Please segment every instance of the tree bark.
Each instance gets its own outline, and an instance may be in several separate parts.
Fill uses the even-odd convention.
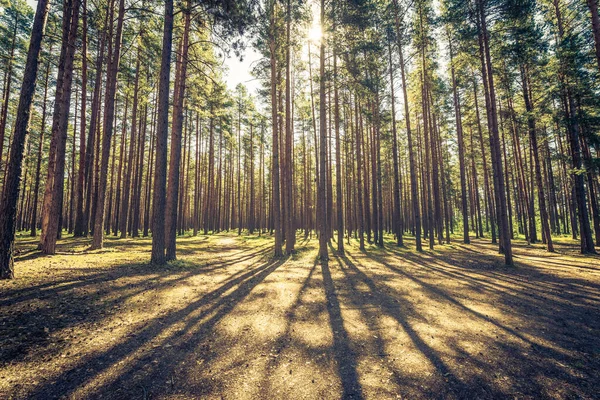
[[[128,216],[130,199],[131,181],[133,168],[135,145],[137,130],[138,99],[139,93],[140,54],[138,46],[135,72],[134,93],[132,111],[131,132],[129,142],[129,158],[127,162],[123,184],[123,192],[120,201],[119,223],[120,237],[124,239],[127,235]],[[122,157],[122,162],[125,162],[124,157]],[[125,135],[125,131],[122,133]]]
[[[587,4],[590,11],[591,16],[592,30],[594,38],[595,44],[595,49],[596,59],[598,66],[600,72],[600,20],[598,12],[598,0],[587,0]]]
[[[115,99],[117,83],[117,76],[120,62],[121,46],[125,8],[124,0],[120,0],[114,46],[107,73],[107,82],[105,100],[104,123],[104,133],[102,143],[101,161],[100,170],[99,183],[96,200],[96,211],[93,237],[91,249],[99,249],[103,247],[103,241],[104,237],[103,233],[105,200],[105,193],[108,174],[108,167],[109,161],[111,140],[114,128]]]
[[[87,0],[82,0],[82,48],[81,55],[82,59],[81,78],[81,103],[80,138],[80,148],[78,172],[77,185],[77,201],[75,215],[74,237],[79,237],[83,236],[88,232],[84,225],[85,170],[86,150],[86,127],[87,117],[86,113],[87,101],[87,31]]]
[[[274,257],[280,257],[283,255],[282,244],[283,240],[281,215],[280,180],[279,155],[279,149],[277,91],[277,64],[276,60],[277,54],[275,24],[275,10],[276,4],[274,1],[270,4],[272,8],[271,13],[269,42],[270,56],[271,97],[272,129],[272,192],[272,208],[274,231],[275,238],[274,243]]]
[[[320,44],[320,102],[319,106],[320,132],[319,180],[318,191],[318,203],[317,210],[318,214],[319,242],[319,246],[318,257],[322,262],[326,263],[328,259],[328,254],[327,247],[329,227],[327,226],[326,203],[326,168],[327,148],[326,103],[326,87],[325,64],[325,44],[323,38]],[[321,0],[321,31],[325,33],[325,0]]]
[[[451,39],[449,39],[449,48],[452,86],[456,126],[459,157],[460,182],[461,188],[461,205],[463,217],[463,241],[466,245],[470,243],[469,230],[468,205],[467,200],[466,177],[465,156],[461,109],[460,98],[457,86],[453,61],[453,49]]]
[[[419,195],[416,171],[416,165],[410,121],[410,113],[408,97],[408,91],[406,77],[403,51],[402,38],[403,37],[400,22],[398,6],[397,0],[394,0],[395,25],[398,39],[399,58],[405,111],[405,118],[409,156],[409,163],[411,191],[414,225],[416,247],[417,251],[422,251],[421,234],[421,216],[419,204]]]
[[[480,42],[480,51],[482,55],[482,73],[484,80],[484,88],[487,93],[486,100],[486,104],[488,111],[488,122],[490,129],[490,144],[492,160],[492,165],[497,206],[497,217],[499,229],[500,243],[500,252],[504,254],[505,264],[509,266],[513,265],[512,251],[508,220],[506,200],[506,195],[499,140],[496,99],[495,92],[487,27],[483,0],[477,0],[480,22],[479,36]]]
[[[166,260],[165,257],[165,206],[167,150],[169,112],[169,91],[173,27],[173,0],[165,0],[163,37],[161,59],[161,66],[159,78],[159,89],[158,112],[156,134],[156,155],[153,200],[152,231],[152,246],[151,263],[164,264]]]
[[[34,20],[20,94],[7,174],[0,207],[0,226],[4,227],[0,231],[0,279],[14,279],[14,263],[13,252],[15,229],[15,220],[17,203],[19,196],[19,188],[24,150],[30,121],[32,103],[35,90],[41,44],[44,35],[49,7],[49,0],[38,0],[38,3]]]
[[[63,9],[63,30],[61,52],[58,71],[52,129],[52,135],[48,165],[48,173],[46,181],[46,188],[44,197],[42,217],[42,234],[40,240],[40,246],[43,253],[48,254],[55,254],[56,244],[59,234],[60,220],[62,213],[64,182],[65,153],[73,73],[73,65],[78,24],[80,0],[67,0]]]
[[[175,84],[176,86],[175,91],[171,137],[170,161],[168,183],[166,213],[165,227],[167,236],[166,241],[166,261],[176,260],[177,214],[178,210],[180,171],[182,145],[183,109],[186,82],[190,24],[191,2],[188,0],[185,12],[184,30],[180,50],[177,68]]]
[[[30,237],[37,237],[38,204],[41,173],[41,165],[42,161],[44,140],[46,127],[47,105],[48,86],[50,70],[50,61],[48,61],[46,65],[43,102],[42,109],[41,125],[40,129],[39,138],[36,169],[35,177],[31,223],[31,230]]]
[[[546,200],[542,176],[541,169],[541,163],[539,155],[539,149],[535,121],[533,114],[533,106],[529,91],[529,80],[527,67],[522,65],[521,68],[523,95],[527,113],[527,117],[529,136],[533,153],[534,163],[535,177],[538,193],[538,200],[543,237],[546,242],[548,252],[554,252],[554,250],[548,218],[548,214],[546,206]]]

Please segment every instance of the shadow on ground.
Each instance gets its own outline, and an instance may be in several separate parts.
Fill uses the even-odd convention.
[[[16,263],[18,280],[0,283],[0,398],[78,398],[151,399],[169,398],[284,399],[483,398],[595,398],[600,391],[600,317],[600,259],[574,256],[568,243],[560,254],[549,256],[522,245],[515,249],[518,268],[502,267],[492,245],[476,240],[471,246],[449,245],[419,254],[403,248],[370,248],[363,254],[352,241],[345,255],[334,255],[327,264],[315,264],[316,240],[299,241],[300,251],[284,259],[271,259],[271,240],[222,235],[187,237],[178,242],[182,259],[163,268],[145,263],[151,243],[147,240],[109,240],[104,252],[88,252],[84,241],[64,242],[57,257],[35,256],[33,251]],[[34,242],[22,241],[20,245],[27,250]]]

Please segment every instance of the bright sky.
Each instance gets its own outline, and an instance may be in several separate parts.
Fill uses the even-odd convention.
[[[247,87],[250,94],[255,95],[257,90],[260,86],[260,81],[253,77],[250,72],[255,64],[262,56],[258,53],[249,45],[245,50],[243,54],[243,61],[241,61],[231,52],[230,56],[225,60],[225,64],[229,70],[225,78],[229,89],[233,91],[238,84],[241,83]]]

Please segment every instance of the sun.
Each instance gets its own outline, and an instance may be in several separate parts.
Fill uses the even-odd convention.
[[[309,28],[308,33],[308,38],[311,42],[318,43],[319,43],[322,37],[322,33],[320,25],[317,23],[313,22],[312,26]]]

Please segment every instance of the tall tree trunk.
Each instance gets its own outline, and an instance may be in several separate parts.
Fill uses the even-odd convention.
[[[35,177],[31,223],[31,231],[30,236],[33,237],[37,236],[38,205],[41,173],[41,168],[45,135],[47,110],[47,101],[49,77],[50,71],[50,61],[47,61],[46,67],[44,89],[44,94],[42,108],[41,125],[40,129],[37,156],[37,160]]]
[[[138,46],[136,61],[135,74],[134,93],[132,111],[131,133],[129,143],[129,158],[127,162],[123,184],[123,191],[121,199],[119,218],[119,223],[120,237],[125,238],[127,234],[128,216],[132,175],[136,137],[137,133],[137,120],[138,108],[139,86],[140,60],[140,52]],[[125,162],[124,157],[122,157],[122,162]],[[125,129],[122,135],[126,134]],[[124,120],[124,122],[124,127],[126,124]],[[123,153],[124,149],[121,150]]]
[[[554,252],[554,250],[548,218],[548,214],[546,206],[546,200],[541,170],[541,163],[539,155],[539,149],[535,121],[533,114],[533,105],[529,90],[529,78],[526,66],[521,65],[521,71],[523,94],[525,104],[527,112],[527,117],[529,136],[533,154],[534,162],[535,177],[538,193],[538,200],[543,237],[546,242],[548,252]]]
[[[81,76],[81,95],[80,144],[78,173],[77,184],[77,201],[75,215],[74,237],[79,237],[83,236],[88,232],[84,225],[84,203],[85,179],[86,141],[86,130],[87,116],[86,114],[87,100],[87,31],[88,27],[87,22],[87,0],[82,0],[82,46],[81,55],[82,59]]]
[[[116,210],[115,215],[115,222],[113,228],[114,236],[118,236],[118,231],[120,219],[120,213],[121,189],[122,185],[121,185],[123,173],[125,169],[125,160],[127,156],[126,150],[128,141],[127,140],[127,124],[129,101],[129,96],[127,95],[129,87],[125,92],[125,108],[122,123],[121,137],[119,149],[119,162],[117,175],[116,202],[115,206]],[[112,164],[110,169],[111,173],[111,181],[110,185],[111,191],[109,198],[112,198],[113,184],[115,172],[116,152],[116,134],[113,138]],[[111,221],[112,203],[109,202],[107,219],[109,226]],[[107,228],[106,235],[110,234],[110,228]]]
[[[403,38],[397,0],[393,0],[394,4],[395,24],[398,40],[397,44],[398,46],[401,77],[403,92],[407,138],[407,142],[409,154],[409,170],[411,189],[411,198],[412,202],[416,247],[417,251],[422,251],[421,234],[421,215],[419,205],[419,195],[416,168],[416,164],[414,152],[412,135],[410,121],[410,114],[408,96],[408,92],[402,42]]]
[[[91,107],[91,113],[89,125],[85,157],[85,173],[86,187],[85,194],[86,198],[85,203],[85,209],[81,220],[82,232],[82,236],[87,236],[92,221],[95,199],[94,193],[95,193],[97,179],[94,171],[96,162],[97,132],[99,124],[100,112],[103,64],[107,35],[105,31],[101,39],[96,61],[96,68],[94,84],[94,90]],[[106,13],[105,24],[108,20],[108,13]]]
[[[480,52],[484,55],[482,58],[482,73],[484,80],[484,89],[487,93],[486,100],[486,104],[488,111],[488,122],[490,129],[490,143],[495,192],[496,192],[497,217],[499,229],[500,243],[500,252],[504,254],[506,265],[513,265],[511,241],[509,232],[504,175],[501,156],[497,114],[496,100],[492,68],[488,34],[483,0],[477,0],[480,22],[479,36],[480,44]]]
[[[91,247],[94,249],[99,249],[103,247],[103,234],[105,199],[105,194],[108,172],[111,140],[114,128],[115,99],[117,83],[117,76],[120,62],[121,46],[125,8],[124,0],[120,0],[115,38],[113,50],[107,72],[107,82],[105,100],[104,123],[104,131],[102,143],[101,161],[100,170],[99,183],[96,200],[96,213],[95,217],[93,238]]]
[[[18,27],[18,14],[16,11],[10,49],[10,54],[7,61],[8,68],[5,73],[4,82],[5,80],[4,91],[2,98],[2,107],[0,115],[0,168],[3,162],[3,154],[8,112],[11,91],[14,59]]]
[[[154,160],[156,137],[156,133],[158,109],[158,99],[155,99],[152,122],[152,129],[150,135],[150,145],[148,157],[149,163],[149,167],[147,171],[146,178],[145,198],[144,215],[143,237],[148,237],[151,221],[151,211],[152,189],[152,173],[154,170]]]
[[[377,171],[376,169],[377,189],[378,217],[377,229],[378,227],[378,239],[377,244],[380,248],[384,246],[383,236],[384,228],[383,223],[384,225],[383,193],[382,186],[382,173],[381,150],[381,132],[380,111],[379,88],[377,88],[375,98],[375,143],[374,141],[376,152],[375,151]]]
[[[156,138],[156,155],[153,200],[152,231],[152,249],[151,262],[158,264],[164,264],[166,260],[165,257],[165,223],[164,219],[165,213],[166,174],[169,109],[169,95],[173,26],[173,0],[165,0],[163,42],[162,42],[161,65],[159,81],[158,115],[157,119]]]
[[[284,186],[285,194],[284,198],[285,202],[285,222],[286,245],[285,250],[286,254],[290,254],[294,251],[295,241],[294,213],[293,204],[293,182],[292,177],[293,161],[292,157],[293,131],[291,88],[291,21],[292,17],[291,0],[287,0],[286,27],[286,75],[285,80],[286,84],[285,91],[285,159]]]
[[[250,122],[250,142],[249,146],[250,158],[249,162],[250,164],[249,172],[250,178],[249,186],[250,190],[249,199],[248,226],[248,230],[250,234],[254,234],[255,224],[255,206],[254,167],[254,137],[253,124],[254,123]]]
[[[572,163],[573,170],[574,192],[580,231],[581,241],[581,253],[595,253],[594,243],[593,242],[587,205],[584,182],[584,174],[580,173],[583,167],[580,142],[579,137],[579,124],[575,110],[575,103],[569,87],[567,90],[567,97],[568,121],[569,119],[568,129]]]
[[[272,134],[272,209],[274,231],[274,257],[280,257],[283,255],[282,244],[283,240],[281,214],[280,181],[279,150],[279,140],[277,94],[277,64],[276,59],[277,55],[276,34],[275,30],[276,28],[275,13],[276,1],[271,2],[270,30],[269,35],[271,90]]]
[[[139,135],[139,144],[137,158],[137,171],[133,205],[131,205],[131,211],[133,214],[133,219],[131,231],[131,237],[139,237],[139,233],[141,212],[142,187],[145,146],[146,138],[148,114],[148,104],[146,103],[144,107],[143,123]]]
[[[319,244],[318,258],[323,262],[327,262],[328,258],[327,246],[329,227],[327,226],[326,203],[326,196],[327,152],[327,132],[326,109],[326,94],[325,57],[325,40],[322,39],[320,45],[320,94],[319,114],[320,124],[320,145],[319,168],[318,203],[317,210],[318,214]],[[321,0],[321,31],[325,33],[325,0]]]
[[[185,15],[184,30],[182,38],[182,42],[176,68],[175,92],[173,114],[173,119],[171,135],[171,143],[166,212],[166,219],[165,226],[167,238],[166,239],[166,260],[176,260],[177,213],[178,209],[180,172],[182,144],[181,145],[183,122],[183,109],[185,93],[189,40],[191,6],[191,2],[188,0],[185,11]]]
[[[356,151],[356,168],[357,172],[356,174],[357,180],[356,184],[357,194],[357,204],[359,244],[361,251],[365,251],[364,240],[364,214],[362,186],[362,177],[363,171],[362,156],[361,131],[359,127],[359,110],[358,99],[355,97],[355,121],[354,128],[356,137],[355,141]]]
[[[76,202],[75,193],[75,183],[76,161],[76,155],[77,123],[77,118],[78,104],[79,98],[75,92],[75,103],[73,123],[72,150],[71,148],[71,169],[69,179],[69,194],[67,197],[68,210],[67,223],[68,232],[69,234],[73,233],[73,208]]]
[[[391,109],[392,117],[392,146],[393,168],[393,196],[394,202],[393,207],[393,227],[397,242],[397,246],[403,246],[402,227],[402,220],[400,198],[401,187],[400,189],[399,168],[398,153],[397,134],[395,108],[394,81],[394,73],[391,48],[390,44],[388,43],[389,66],[390,70]]]
[[[201,128],[199,116],[199,111],[196,114],[196,121],[195,126],[196,130],[195,157],[195,169],[194,192],[194,200],[193,223],[193,235],[196,236],[199,230],[199,226],[200,212],[199,213],[201,184],[200,175],[200,152],[201,132]]]
[[[44,199],[42,217],[42,234],[40,240],[40,246],[43,253],[48,254],[54,254],[59,233],[60,220],[62,212],[64,181],[65,153],[73,73],[73,65],[79,15],[80,0],[66,0],[63,10],[63,30],[61,52],[59,59],[58,77],[56,86],[55,105],[53,117],[52,134]]]
[[[598,12],[598,0],[587,0],[587,4],[590,11],[591,16],[592,30],[594,38],[595,44],[595,52],[599,71],[600,69],[600,20]]]
[[[344,253],[344,213],[343,204],[342,181],[341,149],[340,142],[340,126],[339,93],[338,89],[339,85],[338,79],[337,60],[337,48],[335,44],[333,47],[334,91],[334,119],[336,158],[336,199],[337,221],[337,240],[338,254],[343,255]]]
[[[454,108],[455,114],[457,136],[459,157],[460,184],[461,186],[461,205],[463,217],[463,241],[466,245],[470,243],[469,230],[468,205],[467,200],[466,177],[464,141],[463,135],[462,118],[460,100],[460,96],[458,91],[453,60],[453,49],[451,40],[449,37],[449,43],[450,61]]]
[[[0,231],[0,279],[14,279],[14,266],[13,251],[15,231],[15,220],[17,203],[19,196],[19,188],[24,150],[30,121],[32,103],[34,94],[42,39],[44,35],[49,7],[49,0],[39,0],[34,19],[21,89],[9,161],[6,180],[0,205],[0,226],[4,227]]]

